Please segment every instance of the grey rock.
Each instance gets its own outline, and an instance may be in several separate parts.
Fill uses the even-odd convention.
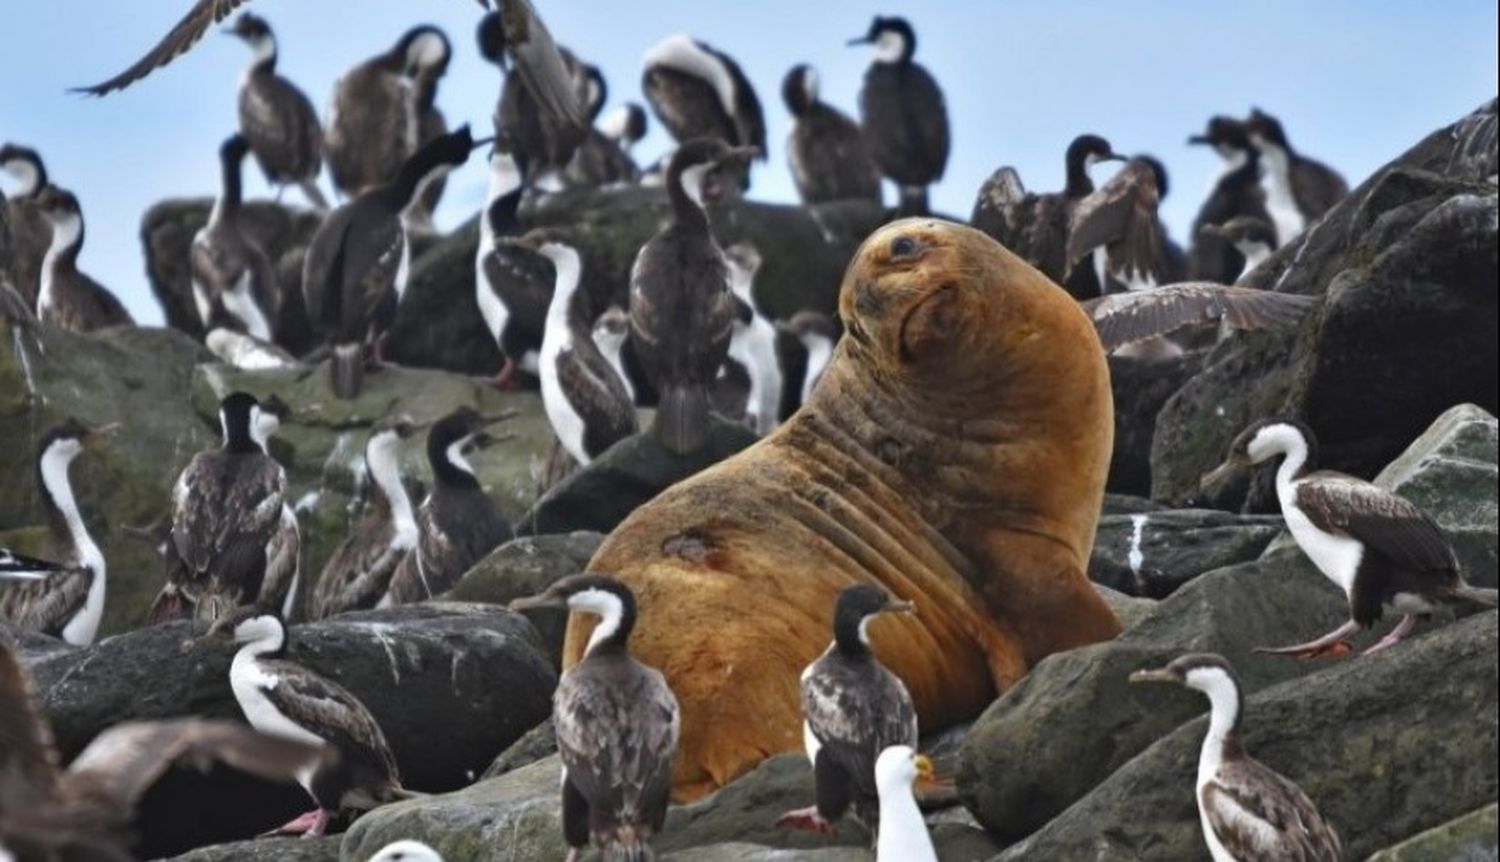
[[[1175,505],[1206,504],[1218,508],[1238,508],[1245,490],[1227,491],[1220,499],[1203,499],[1198,477],[1218,463],[1231,439],[1254,419],[1281,413],[1305,420],[1319,436],[1322,465],[1365,477],[1372,477],[1445,409],[1471,401],[1495,413],[1500,390],[1493,347],[1497,337],[1496,283],[1500,257],[1493,176],[1494,152],[1497,106],[1493,100],[1468,117],[1435,132],[1366,180],[1320,220],[1250,274],[1248,286],[1326,297],[1295,330],[1238,333],[1212,352],[1205,369],[1180,388],[1159,412],[1152,448],[1152,496]],[[1269,476],[1262,472],[1249,492],[1249,506],[1259,512],[1274,504]]]
[[[1156,600],[1128,595],[1096,582],[1095,588],[1119,620],[1123,630],[1129,630],[1152,613],[1157,604]]]
[[[834,836],[823,836],[801,831],[778,829],[774,823],[782,812],[813,804],[815,797],[812,771],[805,756],[798,754],[782,754],[767,759],[748,773],[702,800],[673,808],[656,843],[657,850],[665,852],[732,841],[777,848],[814,849],[836,844],[866,847],[870,842],[869,834],[849,817],[841,821]]]
[[[759,439],[744,426],[714,417],[708,442],[702,450],[686,455],[678,455],[665,449],[648,430],[618,442],[592,462],[549,490],[517,525],[517,534],[542,534],[583,530],[608,533],[633,511],[669,486],[736,453]]]
[[[558,753],[554,721],[550,717],[526,733],[518,740],[499,754],[480,778],[489,779],[498,777]]]
[[[468,784],[502,750],[550,714],[550,697],[556,678],[531,626],[518,615],[487,606],[434,603],[353,614],[292,628],[289,656],[345,686],[367,705],[383,729],[409,788],[439,792]],[[42,704],[65,758],[73,756],[102,729],[125,720],[189,715],[236,718],[241,714],[228,685],[228,667],[235,647],[226,641],[184,653],[181,644],[200,631],[181,621],[113,637],[86,649],[45,656],[31,664]],[[303,790],[226,779],[221,769],[204,776],[179,770],[148,794],[139,828],[144,845],[158,854],[249,836],[279,824],[308,806]]]
[[[1124,515],[1164,510],[1168,507],[1142,496],[1106,492],[1101,509],[1101,515]]]
[[[1484,807],[1428,830],[1370,857],[1369,862],[1496,862],[1500,857],[1500,842],[1497,837],[1497,806],[1492,803]]]
[[[444,597],[450,600],[480,602],[504,605],[515,599],[540,593],[561,577],[582,572],[604,537],[591,531],[574,533],[519,537],[503,545],[467,572]],[[524,612],[538,630],[550,656],[560,666],[561,649],[568,615],[560,610],[542,609]]]
[[[1257,558],[1284,527],[1280,516],[1245,516],[1211,510],[1167,510],[1126,515],[1104,515],[1100,520],[1089,566],[1090,579],[1130,595],[1162,598],[1203,572]]]
[[[1497,624],[1493,611],[1430,633],[1380,656],[1336,663],[1316,673],[1259,691],[1247,700],[1242,736],[1248,752],[1299,784],[1341,833],[1348,858],[1360,859],[1397,841],[1494,801],[1500,782],[1497,760]],[[1099,862],[1171,862],[1205,856],[1193,790],[1198,755],[1207,724],[1202,716],[1168,734],[1031,837],[1005,851],[996,862],[1032,859],[1090,859]],[[1197,692],[1152,687],[1121,694],[1139,710],[1166,709],[1192,699],[1201,713],[1206,704]]]
[[[203,847],[172,858],[169,862],[338,862],[341,836],[334,835],[311,838],[264,838]]]
[[[849,847],[835,847],[811,849],[796,849],[774,848],[743,842],[728,842],[720,844],[693,848],[669,853],[660,858],[665,862],[869,862],[874,855],[867,850]]]
[[[1108,358],[1114,405],[1114,445],[1106,487],[1109,492],[1147,496],[1151,493],[1151,451],[1158,411],[1182,385],[1203,367],[1203,353],[1188,353],[1176,357],[1151,359],[1112,355]]]
[[[77,648],[59,639],[37,632],[19,628],[8,620],[0,619],[0,640],[12,648],[24,664],[34,662],[44,657],[73,651]]]

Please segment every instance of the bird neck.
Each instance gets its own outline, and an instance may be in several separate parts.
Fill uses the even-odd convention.
[[[84,237],[84,223],[80,214],[68,214],[52,224],[52,237],[44,259],[44,271],[49,271],[58,265],[70,269],[76,268],[76,262]]]
[[[40,192],[47,184],[47,175],[44,167],[38,162],[23,158],[9,162],[3,170],[17,180],[19,184],[12,196],[16,199],[31,198]]]
[[[1079,154],[1069,153],[1066,162],[1066,177],[1065,194],[1069,197],[1078,198],[1086,196],[1095,190],[1094,184],[1088,172],[1088,162],[1086,154]]]
[[[628,640],[636,620],[636,610],[634,602],[612,592],[597,590],[600,595],[590,605],[589,610],[599,614],[599,620],[592,631],[585,650],[585,657],[612,653],[624,653],[628,651]]]
[[[252,662],[256,659],[274,657],[286,654],[286,630],[282,628],[277,631],[268,633],[243,644],[237,652],[233,661],[236,665],[245,662]]]
[[[709,234],[709,222],[702,195],[706,176],[712,165],[707,164],[695,164],[680,170],[669,170],[668,183],[669,196],[677,225],[696,233]]]
[[[252,52],[252,57],[247,70],[247,76],[258,74],[270,74],[274,73],[278,57],[277,43],[273,35],[268,33],[254,39],[250,44]]]
[[[1276,482],[1279,494],[1284,500],[1291,497],[1293,484],[1305,471],[1308,465],[1309,452],[1307,444],[1300,434],[1288,436],[1282,446],[1283,460],[1277,469]]]
[[[226,156],[221,166],[221,180],[222,188],[220,197],[215,203],[214,208],[210,216],[210,223],[235,219],[238,215],[242,201],[242,179],[240,159]]]
[[[581,277],[581,266],[578,254],[570,250],[551,258],[555,271],[554,293],[548,308],[547,328],[555,326],[567,327],[583,323],[574,319],[573,309],[575,296]]]
[[[85,565],[92,569],[102,570],[104,557],[87,530],[78,507],[69,478],[69,469],[74,455],[49,448],[39,462],[39,472],[52,540],[64,551],[71,561]]]
[[[879,810],[879,822],[876,845],[876,858],[920,862],[937,859],[925,822],[910,786],[882,786],[878,788]]]
[[[1209,728],[1204,740],[1200,756],[1200,768],[1216,768],[1223,760],[1226,752],[1238,751],[1237,735],[1241,712],[1241,695],[1238,685],[1227,674],[1215,673],[1197,686],[1210,700]]]
[[[368,447],[366,457],[368,471],[379,493],[390,512],[393,525],[398,534],[412,536],[416,534],[416,526],[411,502],[401,478],[396,448],[397,444],[393,441],[378,441]]]
[[[869,645],[868,626],[873,616],[863,616],[856,612],[841,612],[836,615],[834,622],[834,644],[840,653],[849,657],[864,657],[872,654]]]
[[[428,146],[417,152],[403,164],[397,177],[385,189],[390,201],[399,212],[409,206],[417,191],[427,179],[445,168],[440,149]]]
[[[428,441],[428,455],[435,482],[440,486],[458,489],[474,490],[481,488],[473,468],[462,450],[471,438],[467,436],[456,440],[446,440],[430,437]]]
[[[1236,243],[1236,248],[1241,254],[1244,259],[1244,266],[1239,276],[1240,279],[1264,262],[1271,254],[1271,248],[1264,243],[1257,242],[1253,243]]]

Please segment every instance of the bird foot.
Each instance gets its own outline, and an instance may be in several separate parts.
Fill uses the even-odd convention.
[[[519,390],[520,385],[516,377],[517,366],[513,361],[507,358],[501,369],[496,373],[492,379],[493,384],[502,391],[510,392]]]
[[[1348,640],[1340,640],[1329,644],[1304,645],[1276,648],[1260,647],[1254,648],[1253,652],[1260,654],[1286,655],[1305,660],[1321,658],[1332,658],[1350,654],[1355,650],[1353,646]]]
[[[797,829],[827,835],[833,834],[836,830],[835,826],[819,814],[815,806],[789,811],[779,817],[775,824],[778,828],[789,829]]]
[[[261,837],[285,835],[301,835],[305,837],[313,837],[320,836],[325,833],[331,817],[327,810],[319,808],[305,813],[275,829],[262,833]]]

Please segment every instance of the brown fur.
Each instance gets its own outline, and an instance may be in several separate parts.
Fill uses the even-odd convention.
[[[630,516],[607,538],[588,568],[617,576],[636,591],[641,612],[631,643],[637,657],[663,671],[681,703],[683,725],[675,788],[680,799],[696,798],[734,779],[769,755],[802,747],[799,672],[830,643],[832,606],[840,589],[870,579],[918,605],[916,616],[881,620],[871,628],[875,652],[910,688],[925,733],[971,718],[1048,653],[1113,637],[1120,625],[1085,578],[1112,445],[1112,402],[1105,359],[1093,326],[1068,294],[978,230],[933,219],[908,219],[883,227],[864,242],[844,277],[839,306],[847,331],[816,390],[797,414],[756,446],[671,488]],[[587,620],[571,621],[564,661],[577,662],[591,625]],[[891,260],[891,239],[904,234],[920,241],[924,250],[904,262]]]

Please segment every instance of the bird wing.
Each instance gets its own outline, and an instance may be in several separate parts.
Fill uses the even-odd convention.
[[[369,212],[358,215],[344,239],[343,300],[339,329],[343,336],[352,339],[363,339],[372,318],[386,306],[396,301],[396,280],[401,264],[403,249],[407,241],[399,217],[383,212]]]
[[[879,198],[880,176],[859,127],[848,117],[830,106],[819,105],[797,122],[789,152],[795,177],[806,201],[813,203],[853,198]]]
[[[56,562],[28,556],[5,548],[0,548],[0,579],[7,576],[29,580],[42,578],[51,573],[68,569],[67,565]]]
[[[396,548],[391,545],[391,526],[388,521],[370,518],[360,524],[336,549],[320,574],[313,599],[313,617],[323,618],[348,610],[373,608],[389,588],[398,565],[411,554],[411,548]]]
[[[33,695],[31,679],[19,663],[14,649],[6,638],[0,636],[0,776],[15,776],[24,781],[30,794],[50,796],[55,787],[58,775],[58,757],[48,725],[39,712]]]
[[[1147,163],[1132,161],[1108,182],[1079,202],[1072,214],[1066,250],[1068,266],[1072,267],[1096,248],[1107,245],[1110,249],[1110,273],[1150,275],[1156,274],[1162,242],[1157,210],[1159,201],[1154,174]]]
[[[94,574],[87,567],[71,566],[52,571],[44,579],[27,581],[11,585],[0,600],[0,616],[4,616],[20,628],[44,633],[55,637],[60,635],[65,624],[84,603]]]
[[[587,127],[587,120],[578,98],[575,80],[545,24],[528,0],[500,0],[499,10],[505,31],[506,50],[527,89],[542,109],[557,120],[576,130],[580,140]]]
[[[300,568],[301,533],[295,513],[284,504],[278,526],[266,550],[266,568],[259,595],[259,603],[264,607],[281,608],[288,593],[293,587]]]
[[[1408,500],[1367,481],[1331,471],[1318,471],[1297,482],[1296,497],[1298,506],[1316,526],[1325,531],[1347,535],[1373,548],[1401,568],[1419,572],[1457,570],[1456,558],[1442,531],[1428,515]]]
[[[280,76],[264,75],[252,78],[249,84],[241,89],[239,101],[239,120],[241,131],[250,142],[258,159],[280,179],[291,180],[315,174],[321,157],[322,140],[321,129],[315,110],[305,94]]]
[[[174,494],[172,536],[177,552],[192,574],[202,579],[210,575],[231,583],[242,583],[241,578],[253,579],[257,593],[266,560],[266,547],[279,526],[286,488],[285,472],[276,461],[262,454],[236,455],[215,451],[197,454],[182,475]]]
[[[658,828],[665,816],[680,731],[680,707],[662,675],[627,656],[589,658],[566,673],[556,693],[555,723],[559,750],[570,782],[585,796],[592,810],[604,818],[649,823]]]
[[[220,22],[248,0],[198,0],[185,16],[143,57],[121,73],[101,83],[85,87],[73,88],[73,92],[96,96],[103,96],[115,90],[121,90],[185,53],[203,37],[210,25]]]
[[[326,747],[266,735],[234,721],[186,718],[157,721],[136,721],[117,725],[101,733],[78,755],[63,778],[64,791],[72,795],[102,793],[126,806],[132,806],[171,765],[182,760],[204,769],[219,760],[240,771],[271,781],[294,782],[298,771],[321,759],[338,756]]]
[[[876,661],[851,667],[843,659],[830,655],[818,660],[802,682],[802,708],[808,728],[821,744],[817,758],[831,757],[844,769],[862,796],[876,796],[874,766],[880,752],[892,745],[902,744],[915,747],[918,739],[917,720],[913,703],[904,683]]]
[[[350,203],[333,210],[324,220],[315,233],[308,247],[304,261],[302,287],[306,311],[309,320],[318,331],[325,336],[336,330],[342,316],[343,302],[342,286],[345,255],[345,240],[354,218],[354,208]]]
[[[277,709],[297,724],[316,734],[338,749],[344,756],[367,762],[381,769],[392,782],[399,784],[399,772],[383,731],[365,705],[347,689],[292,662],[266,662],[278,680],[277,685],[264,687],[265,694]]]
[[[577,345],[574,349],[561,352],[556,361],[559,386],[570,404],[574,405],[584,420],[585,437],[583,444],[590,457],[597,456],[614,443],[640,430],[633,402],[618,374],[597,349],[588,349],[593,345]]]
[[[1147,290],[1110,294],[1085,301],[1081,305],[1094,322],[1107,351],[1144,340],[1168,334],[1184,326],[1225,320],[1234,329],[1256,329],[1281,327],[1293,324],[1316,302],[1316,297],[1221,285],[1210,282],[1181,282]]]
[[[1016,253],[1024,256],[1026,252],[1023,243],[1027,204],[1035,199],[1027,193],[1016,169],[1010,166],[1003,166],[991,174],[980,188],[970,218],[970,223]]]
[[[1247,757],[1225,762],[1215,778],[1200,789],[1200,804],[1209,826],[1231,856],[1241,862],[1340,862],[1343,858],[1341,844],[1337,834],[1300,787],[1262,764]]]

